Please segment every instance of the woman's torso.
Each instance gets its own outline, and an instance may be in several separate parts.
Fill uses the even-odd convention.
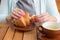
[[[18,0],[2,0],[1,5],[0,5],[0,22],[3,21],[6,19],[6,16],[9,14],[10,14],[11,11],[16,7],[16,4]],[[35,9],[36,15],[39,15],[40,13],[42,13],[42,12],[46,12],[46,3],[48,2],[46,0],[33,0],[34,1],[34,4],[33,4],[34,5],[34,9]],[[26,0],[29,1],[29,0]],[[32,11],[34,11],[32,10]],[[31,1],[31,0],[30,1]],[[25,6],[26,7],[26,6]]]

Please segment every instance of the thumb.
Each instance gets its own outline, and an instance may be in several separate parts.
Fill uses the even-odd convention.
[[[35,16],[35,22],[39,22],[39,17],[37,16]]]

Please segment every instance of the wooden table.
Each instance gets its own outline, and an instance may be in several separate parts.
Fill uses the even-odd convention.
[[[4,23],[0,23],[0,40],[37,40],[36,30],[35,29],[31,31],[27,32],[21,32],[11,28],[8,24]]]

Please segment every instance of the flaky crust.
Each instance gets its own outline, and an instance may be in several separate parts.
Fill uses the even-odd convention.
[[[26,27],[32,23],[36,22],[35,21],[35,18],[34,20],[35,16],[30,17],[28,12],[26,12],[25,16],[22,16],[16,20],[14,24],[19,27]]]

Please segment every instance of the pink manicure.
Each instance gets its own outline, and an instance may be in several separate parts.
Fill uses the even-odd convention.
[[[37,16],[35,16],[35,21],[38,22],[39,22],[39,17]]]
[[[23,16],[25,16],[25,13],[20,14]]]

